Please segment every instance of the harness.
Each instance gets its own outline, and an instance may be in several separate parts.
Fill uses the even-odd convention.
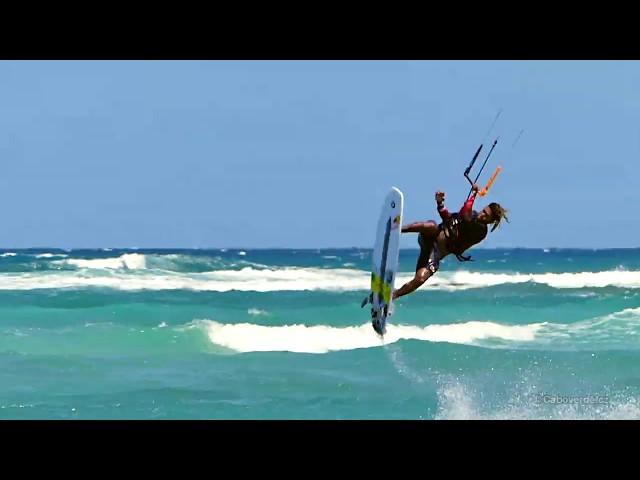
[[[456,250],[460,250],[459,241],[460,240],[461,228],[463,224],[463,220],[458,212],[451,215],[448,221],[440,223],[439,227],[444,233],[451,251],[456,256],[457,260],[461,262],[472,261],[471,256],[465,256],[460,253],[457,253]],[[470,223],[476,220],[478,213],[473,210],[471,222],[464,222],[466,223]]]

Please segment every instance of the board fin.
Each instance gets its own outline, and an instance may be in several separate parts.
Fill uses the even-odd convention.
[[[363,299],[361,304],[361,308],[363,308],[369,303],[373,303],[373,293],[371,293]]]

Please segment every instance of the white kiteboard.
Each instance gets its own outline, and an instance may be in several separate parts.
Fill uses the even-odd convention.
[[[391,191],[386,196],[378,222],[372,260],[371,283],[370,294],[362,301],[362,307],[371,302],[371,315],[373,328],[381,336],[386,333],[386,320],[391,315],[392,301],[392,295],[399,257],[399,247],[403,209],[403,194],[398,188],[392,187]]]

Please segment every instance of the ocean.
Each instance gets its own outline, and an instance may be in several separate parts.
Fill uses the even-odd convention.
[[[438,273],[416,292],[398,300],[383,341],[371,328],[368,309],[359,306],[368,289],[371,249],[321,249],[243,250],[230,248],[205,250],[104,249],[88,250],[33,249],[0,251],[0,419],[613,419],[640,419],[640,249],[581,250],[575,249],[472,249],[473,262],[461,263],[447,256]],[[396,287],[412,277],[418,250],[402,250]]]

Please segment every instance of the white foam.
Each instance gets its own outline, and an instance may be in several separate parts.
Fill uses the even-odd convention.
[[[57,260],[51,263],[62,265],[72,265],[78,268],[109,271],[109,275],[100,274],[90,275],[87,271],[75,272],[0,273],[0,290],[24,290],[46,288],[67,288],[102,287],[123,290],[171,290],[178,289],[225,292],[234,290],[263,292],[282,291],[361,291],[370,289],[370,273],[360,270],[343,268],[339,269],[288,267],[274,269],[245,267],[240,270],[218,270],[209,272],[191,273],[151,270],[147,270],[147,258],[141,254],[125,254],[120,257],[104,259],[72,259]],[[548,285],[554,288],[598,288],[607,287],[640,288],[640,271],[585,272],[581,273],[508,274],[456,271],[452,272],[440,272],[429,280],[421,289],[452,291],[528,282]],[[413,274],[401,273],[396,277],[396,286],[401,285],[412,278]]]
[[[577,292],[575,293],[567,293],[566,295],[571,297],[584,298],[591,298],[600,296],[597,293],[593,292]]]
[[[290,290],[326,290],[330,291],[365,290],[369,288],[370,276],[366,272],[347,269],[329,269],[286,267],[275,269],[255,269],[251,267],[246,267],[239,270],[225,270],[203,273],[198,278],[207,282],[207,287],[220,291],[238,290],[243,291],[260,291],[264,292]]]
[[[482,414],[475,408],[474,402],[472,397],[467,391],[464,384],[460,383],[455,383],[442,387],[438,391],[438,395],[439,407],[435,419],[448,419],[463,420],[478,419],[482,418]]]
[[[522,393],[518,387],[511,394],[507,401],[497,405],[488,406],[482,400],[482,393],[460,381],[449,381],[439,387],[437,391],[439,407],[434,419],[461,420],[477,419],[488,420],[507,420],[511,419],[528,420],[538,419],[553,420],[606,419],[610,420],[633,419],[640,419],[640,401],[635,397],[618,393],[613,395],[603,392],[592,396],[602,398],[602,403],[582,403],[576,402],[563,405],[555,404],[546,404],[540,400],[541,393],[535,391],[534,387],[525,382]],[[580,395],[565,395],[579,401]]]
[[[609,287],[640,288],[640,271],[612,271],[567,273],[517,274],[486,273],[462,271],[458,271],[440,276],[440,272],[429,281],[432,285],[447,290],[455,290],[486,287],[504,284],[526,283],[528,282],[547,285],[554,288],[600,288]]]
[[[55,262],[58,264],[64,264],[74,266],[78,268],[95,269],[109,269],[114,270],[121,269],[134,270],[146,268],[146,260],[145,255],[136,253],[131,254],[124,254],[119,257],[99,259],[77,259],[73,258]]]
[[[250,308],[249,310],[248,308],[248,314],[251,315],[256,316],[263,315],[267,315],[268,313],[267,311],[254,308]]]
[[[261,264],[256,262],[252,262],[245,260],[239,260],[237,265],[241,265],[251,267],[255,267],[259,269],[262,269],[273,270],[274,268],[275,267],[264,264]],[[235,262],[234,264],[230,265],[236,266]],[[285,268],[289,268],[287,267],[282,267]]]
[[[438,325],[430,325],[425,327],[401,325],[388,325],[384,341],[375,333],[369,323],[351,327],[334,327],[323,325],[308,326],[304,325],[268,326],[247,323],[233,324],[225,324],[209,320],[201,320],[196,323],[204,328],[212,343],[240,352],[285,351],[303,353],[326,353],[331,351],[378,347],[405,339],[466,344],[472,344],[477,341],[492,338],[523,342],[535,340],[535,334],[542,324],[535,324],[519,326],[510,326],[487,322],[474,321],[460,324]]]
[[[555,348],[560,349],[569,348],[573,350],[580,349],[608,348],[623,345],[627,348],[640,348],[637,339],[640,334],[640,308],[628,308],[617,312],[577,322],[567,324],[557,323],[547,323],[540,333],[539,340],[544,343],[547,348]]]
[[[12,252],[5,252],[7,253],[0,254],[0,257],[12,257],[17,255],[16,253]]]
[[[38,254],[34,257],[39,258],[64,258],[69,256],[65,254],[64,254],[44,253],[40,254]]]
[[[242,251],[238,252],[238,255],[243,256],[247,255],[246,254],[246,252],[245,251]]]

